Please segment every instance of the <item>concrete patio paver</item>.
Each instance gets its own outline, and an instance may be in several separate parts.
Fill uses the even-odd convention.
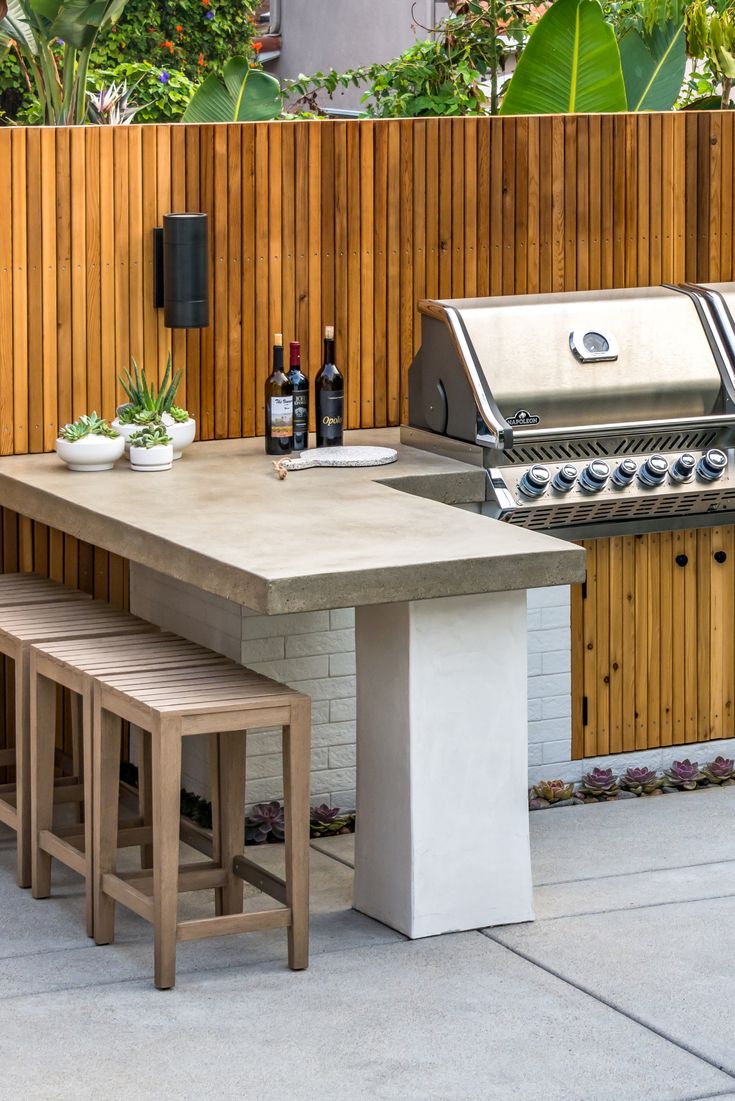
[[[8,1098],[58,1098],[160,1101],[161,1097],[244,1099],[284,1095],[299,1101],[321,1096],[371,1101],[526,1101],[542,1096],[550,1101],[576,1099],[683,1101],[731,1089],[732,1079],[476,933],[337,952],[319,957],[309,971],[295,976],[273,963],[181,976],[175,992],[162,994],[145,982],[119,983],[0,1002],[1,1036],[6,1049],[2,1075]],[[28,1037],[44,1035],[44,1062],[28,1058]]]
[[[735,897],[696,902],[664,904],[633,910],[545,921],[529,925],[490,930],[487,935],[633,1017],[669,1037],[683,1047],[701,1054],[735,1076],[735,986],[732,963],[735,953]]]

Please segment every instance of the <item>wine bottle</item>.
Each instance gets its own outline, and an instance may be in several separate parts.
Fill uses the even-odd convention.
[[[293,407],[292,384],[283,370],[283,357],[282,334],[278,333],[274,336],[273,357],[273,369],[265,384],[265,404],[266,424],[265,449],[267,454],[276,455],[288,454],[292,450],[293,438]]]
[[[309,381],[306,375],[302,372],[300,364],[300,343],[296,341],[290,343],[290,363],[288,377],[293,389],[293,450],[297,452],[305,450],[308,446],[309,394]]]
[[[334,327],[329,325],[325,328],[324,349],[324,362],[315,380],[316,430],[316,447],[333,446],[341,446],[343,442],[344,386],[344,379],[334,362]]]

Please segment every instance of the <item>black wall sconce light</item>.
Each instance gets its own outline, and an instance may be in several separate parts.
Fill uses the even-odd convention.
[[[173,328],[203,328],[209,326],[208,229],[208,216],[204,213],[169,213],[163,217],[163,227],[154,227],[154,306],[164,309],[164,325]]]

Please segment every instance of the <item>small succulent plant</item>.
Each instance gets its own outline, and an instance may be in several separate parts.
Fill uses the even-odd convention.
[[[532,797],[544,800],[551,804],[571,799],[574,787],[573,783],[567,783],[561,780],[551,780],[549,781],[541,781],[531,789]]]
[[[120,434],[104,419],[99,417],[95,411],[88,415],[83,415],[72,423],[67,424],[60,429],[59,437],[69,442],[76,442],[90,435],[97,435],[116,439]]]
[[[606,769],[596,767],[583,776],[579,792],[584,795],[601,796],[611,798],[615,796],[619,790],[618,779],[614,774],[612,768]]]
[[[285,835],[284,815],[283,808],[280,802],[275,800],[268,803],[259,804],[253,807],[252,814],[246,819],[246,841],[251,843],[260,844],[265,842],[282,841]]]
[[[719,784],[729,780],[735,779],[735,760],[718,756],[712,761],[705,765],[702,770],[702,774],[713,784]]]
[[[162,425],[155,423],[147,427],[142,428],[138,431],[131,434],[130,439],[130,443],[132,447],[141,447],[146,449],[150,449],[159,446],[164,446],[171,443],[172,439],[168,434],[166,428]]]
[[[121,424],[146,426],[154,424],[161,423],[161,415],[152,410],[142,410],[133,405],[129,404],[120,409],[118,417]]]
[[[349,826],[350,822],[349,815],[340,813],[340,807],[330,807],[326,804],[317,805],[310,808],[310,824],[312,836],[320,836],[345,832],[349,832]]]
[[[682,761],[674,761],[669,769],[665,770],[665,781],[668,785],[686,790],[694,790],[706,778],[699,769],[697,762],[692,762],[689,758]]]
[[[120,376],[120,383],[131,405],[138,411],[145,411],[155,413],[160,417],[163,413],[169,413],[181,381],[182,370],[172,373],[172,360],[170,352],[163,379],[158,390],[153,382],[148,381],[144,368],[140,370],[135,360],[131,359],[133,371],[125,370]]]
[[[172,404],[168,411],[168,412],[172,419],[177,423],[185,423],[189,418],[189,411],[183,408]]]
[[[654,771],[645,767],[629,767],[619,779],[619,787],[623,790],[631,792],[637,795],[648,794],[660,788],[665,780]]]

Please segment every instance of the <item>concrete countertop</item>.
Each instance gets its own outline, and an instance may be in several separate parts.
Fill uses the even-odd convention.
[[[476,503],[484,499],[484,473],[480,468],[400,445],[398,429],[347,433],[345,442],[393,446],[400,452],[398,462],[388,467],[302,470],[279,482],[260,439],[217,441],[194,444],[170,472],[138,474],[122,461],[112,472],[72,473],[53,455],[14,456],[0,459],[0,504],[96,545],[264,613],[272,614],[564,584],[584,579],[584,551],[570,544],[449,506]]]

